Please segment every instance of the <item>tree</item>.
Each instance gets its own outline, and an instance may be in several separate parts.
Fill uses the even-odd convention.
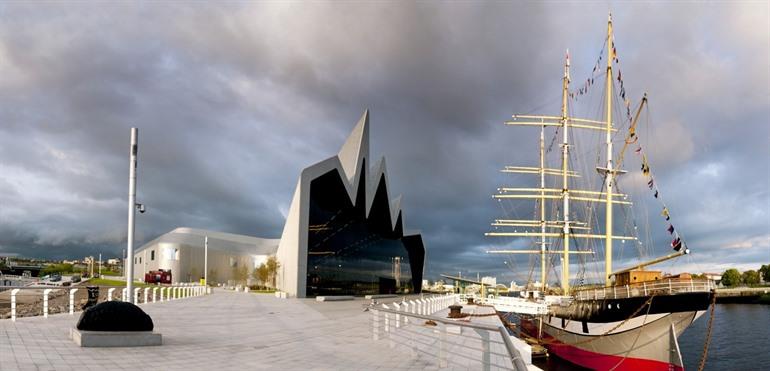
[[[740,272],[736,269],[732,268],[727,270],[722,274],[721,283],[725,286],[736,286],[740,284],[742,279]]]
[[[245,282],[248,277],[248,268],[245,266],[235,266],[237,267],[233,267],[233,279],[237,282]]]
[[[762,275],[762,278],[764,282],[770,282],[770,264],[766,265],[762,265],[759,271]]]
[[[68,273],[73,271],[73,264],[50,264],[40,271],[40,275],[49,275],[55,273],[63,274],[64,273]]]
[[[275,256],[270,256],[267,260],[265,264],[267,268],[268,272],[268,275],[272,284],[272,287],[276,288],[276,279],[277,271],[280,266],[280,264]]]
[[[263,285],[267,285],[268,284],[269,274],[268,268],[266,264],[262,263],[259,267],[254,270],[253,274],[253,278],[259,282]]]
[[[759,273],[756,271],[752,270],[748,270],[748,271],[743,272],[742,277],[741,277],[744,284],[749,285],[755,285],[759,283]]]

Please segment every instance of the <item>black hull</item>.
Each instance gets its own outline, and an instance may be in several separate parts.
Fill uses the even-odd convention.
[[[596,323],[605,323],[621,321],[638,316],[669,313],[705,311],[711,303],[713,292],[690,292],[675,294],[653,295],[625,298],[603,299],[573,300],[567,307],[553,307],[551,315],[568,321],[580,321]]]

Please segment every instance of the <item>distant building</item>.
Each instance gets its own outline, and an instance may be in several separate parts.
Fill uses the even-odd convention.
[[[481,279],[481,283],[489,286],[494,287],[497,285],[497,281],[496,277],[492,277],[486,276],[488,277],[482,277]]]
[[[106,264],[111,265],[120,265],[121,263],[121,259],[117,258],[109,258],[111,259],[107,259]]]
[[[134,255],[134,280],[144,280],[145,274],[151,271],[163,270],[171,272],[173,283],[186,282],[198,282],[204,275],[204,240],[208,235],[208,283],[227,283],[232,280],[246,280],[257,266],[266,260],[267,256],[275,254],[279,241],[275,239],[269,239],[190,228],[177,228],[147,243],[138,249]],[[242,273],[247,277],[237,277]]]
[[[715,281],[716,284],[720,284],[721,282],[722,277],[721,273],[703,273],[704,278]]]

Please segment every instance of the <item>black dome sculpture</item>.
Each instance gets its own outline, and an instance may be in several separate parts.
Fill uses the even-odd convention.
[[[113,301],[107,301],[96,305],[88,309],[82,313],[76,327],[78,330],[89,331],[152,331],[154,327],[152,319],[139,307],[129,302]]]

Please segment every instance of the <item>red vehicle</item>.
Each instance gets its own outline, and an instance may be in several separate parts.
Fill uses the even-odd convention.
[[[145,274],[145,283],[164,284],[172,284],[172,279],[171,270],[167,271],[162,269],[155,271],[151,271]]]

